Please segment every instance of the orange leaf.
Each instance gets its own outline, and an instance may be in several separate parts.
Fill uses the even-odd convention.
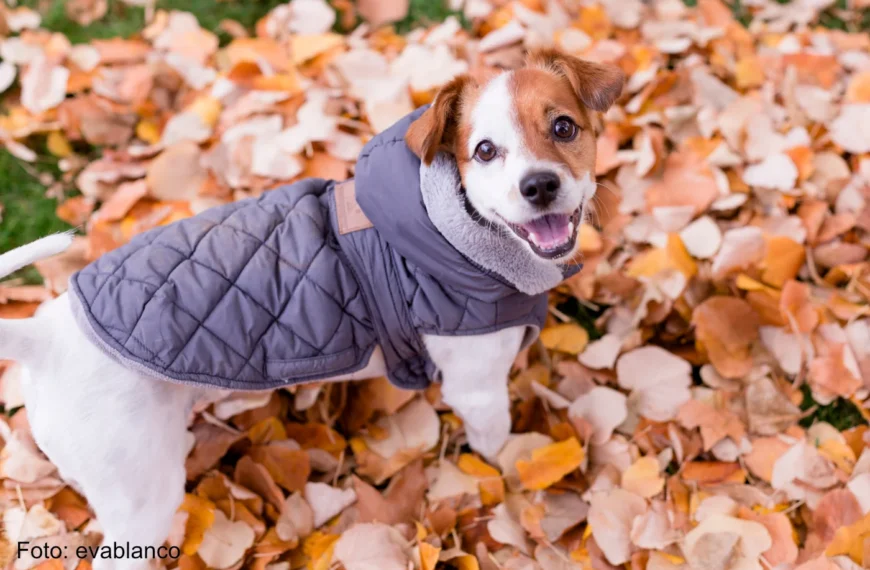
[[[787,237],[781,236],[766,237],[766,250],[765,257],[762,263],[762,273],[761,277],[764,282],[775,287],[782,287],[785,282],[796,278],[798,273],[806,258],[805,250],[803,246]]]
[[[181,548],[183,553],[192,556],[197,552],[206,532],[213,525],[215,518],[215,504],[208,500],[191,494],[186,494],[179,510],[188,513],[188,517],[186,523],[184,537],[184,541]]]
[[[653,455],[640,458],[627,469],[622,475],[621,486],[626,490],[636,494],[645,498],[650,498],[656,495],[664,488],[665,480],[660,474],[658,461]]]
[[[682,479],[687,482],[692,482],[702,485],[715,485],[723,483],[743,483],[745,480],[745,473],[738,463],[713,461],[707,462],[693,462],[686,464],[681,473]]]
[[[863,519],[851,525],[841,528],[837,530],[833,540],[825,550],[825,554],[830,557],[842,555],[848,556],[856,563],[866,567],[870,560],[866,560],[864,555],[865,549],[865,541],[870,540],[870,512]]]
[[[810,293],[808,285],[790,279],[783,287],[780,302],[780,311],[785,321],[792,327],[796,327],[798,332],[809,332],[815,329],[819,322],[819,315],[810,302]]]
[[[711,362],[719,373],[726,378],[738,378],[747,374],[752,367],[753,362],[751,352],[752,346],[758,337],[759,322],[758,315],[746,301],[735,297],[715,296],[705,301],[695,309],[692,320],[696,328],[696,343],[707,352]]]
[[[496,505],[504,500],[505,490],[505,486],[500,474],[497,469],[484,462],[475,455],[467,454],[462,454],[457,463],[458,468],[463,472],[479,479],[478,484],[481,496],[481,502],[486,506]]]
[[[421,541],[418,546],[421,564],[421,570],[435,570],[436,565],[438,558],[441,549]]]
[[[583,449],[575,437],[570,439],[552,444],[533,450],[531,460],[526,461],[521,459],[516,462],[516,467],[521,481],[524,487],[531,490],[539,490],[544,489],[559,481],[565,476],[580,467],[585,455]]]

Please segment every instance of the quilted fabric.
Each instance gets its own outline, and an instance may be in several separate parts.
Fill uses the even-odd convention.
[[[525,295],[498,276],[482,269],[451,246],[431,223],[420,195],[420,163],[403,142],[404,132],[422,108],[369,142],[357,163],[356,183],[358,202],[375,227],[339,235],[333,181],[310,179],[267,192],[262,197],[225,205],[137,236],[127,244],[107,254],[71,277],[71,301],[79,324],[94,342],[122,363],[162,379],[235,390],[266,389],[353,372],[364,367],[376,345],[382,346],[390,380],[402,388],[423,388],[437,375],[426,353],[421,334],[463,335],[489,332],[520,324],[538,331],[546,315],[546,294]]]

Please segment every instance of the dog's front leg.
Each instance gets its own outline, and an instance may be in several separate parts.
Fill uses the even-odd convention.
[[[492,333],[469,336],[439,336],[425,335],[424,340],[431,359],[441,372],[442,380],[442,399],[451,406],[464,423],[467,437],[472,448],[492,461],[507,439],[511,431],[510,401],[507,381],[511,366],[521,346],[526,329],[521,326]]]

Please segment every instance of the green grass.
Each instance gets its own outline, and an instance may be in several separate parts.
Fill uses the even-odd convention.
[[[840,431],[861,425],[868,424],[857,407],[852,401],[842,398],[838,398],[830,404],[823,406],[817,403],[813,398],[809,386],[805,384],[801,387],[803,398],[800,408],[805,411],[813,407],[818,406],[814,413],[802,419],[799,424],[804,428],[808,428],[816,422],[827,422]]]
[[[426,26],[439,23],[443,21],[449,16],[453,15],[458,17],[463,26],[468,26],[468,22],[466,22],[461,11],[451,11],[445,2],[434,0],[410,0],[409,11],[405,19],[396,24],[396,28],[399,33],[404,33],[417,26],[422,25]]]
[[[4,150],[0,154],[0,202],[3,206],[2,217],[0,221],[0,252],[4,252],[49,234],[69,229],[68,225],[56,217],[55,210],[58,202],[45,196],[46,188],[25,170],[17,159]]]

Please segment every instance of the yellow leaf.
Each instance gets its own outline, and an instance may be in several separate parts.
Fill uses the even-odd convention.
[[[667,252],[663,249],[657,248],[653,248],[642,253],[632,259],[625,272],[627,276],[635,278],[643,276],[646,277],[651,277],[664,270],[669,266],[667,256]]]
[[[141,120],[136,127],[136,136],[140,139],[150,144],[156,144],[160,139],[160,130],[157,124],[148,120]]]
[[[73,154],[73,150],[69,142],[62,132],[58,131],[53,131],[48,135],[46,143],[49,152],[56,157],[63,158],[67,157]]]
[[[294,35],[291,37],[290,48],[294,64],[301,64],[333,48],[344,44],[344,36],[333,33],[326,33],[324,34],[312,34]]]
[[[670,562],[675,565],[681,565],[686,563],[685,559],[677,555],[671,554],[666,553],[662,551],[657,551],[657,555],[658,554],[663,557]]]
[[[605,9],[600,4],[590,4],[582,7],[580,11],[578,19],[575,23],[575,27],[578,27],[594,40],[601,40],[607,38],[610,34],[612,30],[612,25]]]
[[[678,234],[669,234],[665,248],[654,248],[643,253],[632,260],[626,271],[626,275],[630,277],[652,277],[664,270],[671,269],[679,271],[685,275],[687,279],[693,277],[697,272],[697,265],[688,252]]]
[[[469,554],[465,554],[451,559],[450,562],[458,570],[480,570],[479,564],[475,556]]]
[[[581,251],[585,253],[592,253],[602,251],[603,243],[600,233],[592,226],[584,222],[580,226],[577,240],[579,242]]]
[[[334,549],[336,543],[340,537],[339,535],[329,534],[320,531],[316,531],[304,539],[302,547],[304,552],[309,558],[307,565],[309,570],[328,570],[331,564]]]
[[[182,549],[182,553],[192,556],[197,552],[207,530],[213,525],[215,518],[215,505],[211,501],[192,494],[186,494],[179,510],[188,513],[188,517],[185,527],[185,534]]]
[[[497,469],[487,464],[477,457],[470,454],[462,454],[457,463],[460,470],[467,474],[480,479],[478,483],[482,502],[484,506],[491,506],[500,503],[504,500],[505,490],[505,486],[500,474]]]
[[[589,339],[588,334],[585,329],[574,323],[565,323],[545,328],[541,334],[541,340],[545,347],[549,349],[576,355],[580,354],[585,348]]]
[[[247,435],[253,444],[264,444],[273,441],[279,441],[289,439],[283,423],[277,417],[271,416],[257,423],[248,430]]]
[[[738,274],[735,284],[738,288],[747,291],[757,291],[766,293],[778,299],[779,293],[777,290],[766,285],[744,274]]]
[[[785,282],[796,278],[799,271],[805,260],[806,254],[803,246],[787,237],[781,236],[773,236],[766,239],[766,253],[762,265],[763,270],[761,280],[770,285],[781,288]]]
[[[421,570],[435,570],[436,565],[441,549],[421,541],[418,546],[419,550],[421,565]]]
[[[206,126],[215,126],[222,109],[221,102],[216,98],[209,96],[201,96],[192,103],[187,110],[196,114]]]
[[[742,89],[757,87],[761,85],[764,81],[764,70],[758,58],[753,55],[749,55],[740,59],[737,63],[735,67],[736,82],[738,87]]]
[[[622,480],[621,484],[624,489],[646,498],[650,498],[656,495],[664,488],[665,480],[659,473],[659,465],[657,459],[651,456],[646,456],[639,459],[626,470],[622,475]]]
[[[864,560],[864,544],[866,540],[870,539],[870,513],[864,519],[849,526],[839,528],[836,532],[834,538],[828,546],[825,552],[826,556],[830,557],[842,555],[847,555],[855,562],[862,565],[866,562],[870,562]]]
[[[428,534],[428,532],[424,525],[418,521],[415,521],[416,536],[417,542],[421,542],[425,539]]]
[[[473,454],[466,453],[459,456],[457,463],[458,468],[466,474],[481,478],[492,477],[500,477],[500,473],[497,469],[483,461]]]
[[[541,490],[549,487],[580,466],[584,458],[584,451],[575,437],[566,440],[548,445],[533,451],[531,460],[517,460],[516,466],[521,482],[526,489],[533,490]]]
[[[687,250],[679,235],[675,233],[671,233],[668,237],[666,248],[668,259],[672,267],[685,275],[687,279],[693,277],[697,272],[697,265]]]
[[[833,439],[828,439],[821,443],[818,448],[819,452],[830,460],[839,468],[849,475],[853,472],[856,461],[856,457],[854,452],[846,442]]]

